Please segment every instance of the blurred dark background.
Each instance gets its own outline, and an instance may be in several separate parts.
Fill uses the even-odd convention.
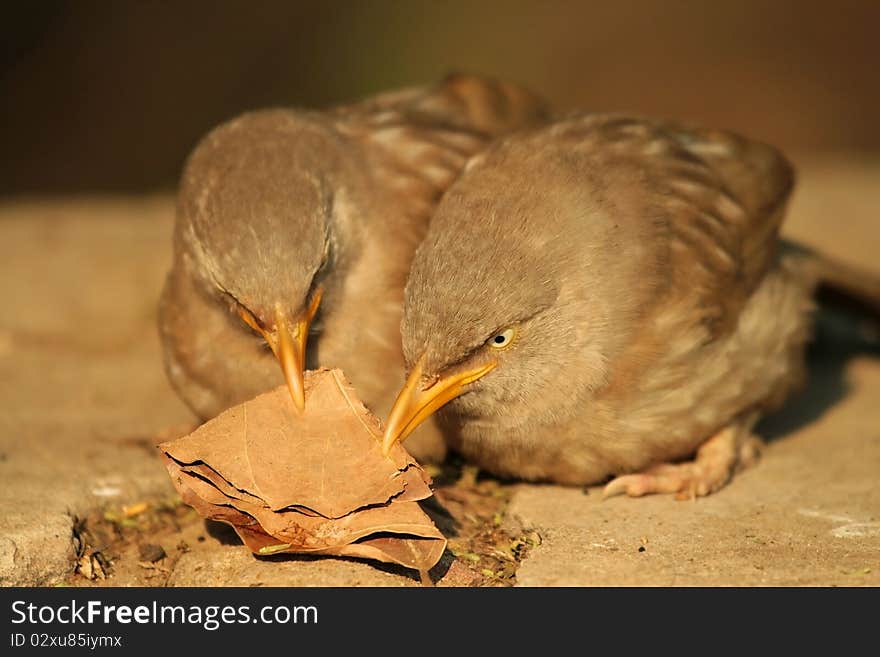
[[[834,2],[770,0],[707,1],[553,1],[519,0],[422,2],[399,0],[301,1],[39,1],[2,4],[2,36],[2,165],[0,195],[149,191],[174,187],[185,156],[204,131],[244,110],[269,105],[324,106],[395,87],[432,81],[452,70],[484,72],[524,83],[562,108],[621,110],[681,118],[733,129],[774,143],[795,154],[838,153],[872,157],[880,151],[880,2],[847,0]]]

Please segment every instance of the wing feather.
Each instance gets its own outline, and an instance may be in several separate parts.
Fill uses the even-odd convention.
[[[725,131],[700,129],[669,122],[612,115],[585,115],[581,121],[567,122],[573,141],[581,151],[586,150],[611,163],[638,172],[643,203],[659,216],[669,243],[672,286],[693,288],[704,321],[714,332],[730,326],[736,319],[741,308],[776,258],[780,225],[794,182],[793,168],[780,152],[771,146]]]

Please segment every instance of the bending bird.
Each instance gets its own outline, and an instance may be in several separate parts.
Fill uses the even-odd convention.
[[[546,120],[545,102],[517,85],[470,75],[451,75],[436,85],[391,92],[325,111],[269,109],[245,113],[206,134],[187,160],[179,186],[172,266],[161,297],[159,325],[167,375],[182,399],[204,420],[285,381],[297,408],[304,408],[303,369],[324,365],[342,368],[373,412],[387,414],[404,371],[399,332],[405,279],[414,250],[425,233],[434,205],[468,159],[500,134]],[[438,436],[433,436],[422,451],[438,456]]]
[[[383,441],[386,450],[439,409],[451,446],[482,468],[497,475],[581,485],[609,481],[604,494],[674,493],[684,497],[705,495],[723,486],[735,471],[755,460],[760,444],[751,429],[761,415],[779,404],[804,378],[804,347],[811,333],[814,288],[824,272],[812,255],[781,248],[778,234],[794,179],[791,165],[775,148],[730,133],[629,116],[580,113],[503,138],[471,160],[437,207],[427,235],[415,255],[406,287],[402,338],[409,375],[389,417]]]

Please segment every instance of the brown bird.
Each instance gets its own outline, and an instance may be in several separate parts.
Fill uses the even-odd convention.
[[[304,406],[303,369],[321,364],[342,368],[367,404],[377,413],[387,413],[404,372],[399,333],[404,283],[414,249],[424,234],[435,202],[471,156],[499,134],[543,120],[548,111],[541,100],[516,85],[472,76],[454,74],[433,87],[406,89],[326,111],[271,109],[247,113],[213,130],[196,147],[183,170],[178,199],[173,262],[160,302],[160,329],[167,373],[176,391],[203,420],[285,381],[298,408]],[[438,457],[442,446],[435,432],[425,431],[424,448],[414,447],[415,456]]]
[[[472,159],[439,203],[427,235],[416,254],[406,287],[402,342],[410,374],[389,418],[383,442],[388,449],[441,406],[452,446],[485,470],[504,476],[582,485],[617,477],[606,486],[605,495],[674,492],[682,496],[706,495],[724,485],[735,471],[755,459],[759,443],[751,431],[758,416],[779,404],[804,376],[803,351],[811,329],[811,295],[819,274],[813,256],[781,252],[778,231],[793,183],[792,166],[773,148],[726,132],[686,128],[665,122],[612,115],[580,114],[503,139]]]

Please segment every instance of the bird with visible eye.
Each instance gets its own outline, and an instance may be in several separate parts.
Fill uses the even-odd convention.
[[[323,365],[342,368],[373,412],[387,413],[404,370],[399,334],[405,277],[415,248],[425,232],[433,205],[467,160],[497,135],[544,121],[548,111],[542,100],[516,85],[475,76],[453,75],[432,86],[390,92],[355,103],[323,111],[272,109],[249,112],[218,127],[203,138],[188,159],[180,184],[174,239],[174,258],[160,304],[160,328],[167,374],[178,393],[203,420],[285,382],[298,409],[306,404],[302,370]],[[438,458],[444,449],[439,434],[425,426],[424,448],[414,444],[412,452],[422,458]]]
[[[473,159],[439,202],[427,234],[416,252],[406,286],[402,337],[409,375],[389,416],[383,440],[386,451],[439,410],[452,446],[484,470],[503,476],[587,486],[609,480],[605,494],[675,493],[685,497],[709,494],[724,485],[737,470],[754,461],[760,443],[751,431],[756,419],[779,404],[804,378],[803,351],[811,330],[813,289],[834,267],[811,253],[790,251],[777,236],[794,179],[790,165],[776,149],[727,132],[684,127],[668,122],[612,115],[576,114],[552,124],[504,137]],[[874,283],[875,304],[880,297],[880,285]]]
[[[516,333],[514,328],[510,327],[495,334],[491,339],[489,343],[489,346],[495,349],[505,349],[511,345],[515,337]]]

